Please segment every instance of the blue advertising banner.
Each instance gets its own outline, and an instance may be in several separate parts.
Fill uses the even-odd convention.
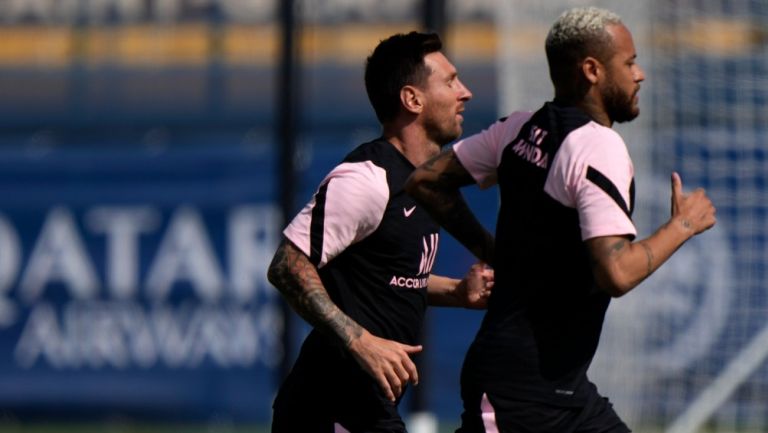
[[[50,416],[91,418],[119,414],[184,420],[219,418],[233,421],[262,422],[268,420],[275,379],[274,372],[283,354],[279,338],[282,320],[275,290],[268,284],[265,273],[276,245],[282,218],[273,195],[271,156],[262,148],[244,145],[192,146],[173,148],[98,147],[58,149],[17,148],[0,150],[0,304],[0,407],[21,419]]]

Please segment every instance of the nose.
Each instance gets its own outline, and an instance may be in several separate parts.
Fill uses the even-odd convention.
[[[636,82],[641,82],[645,80],[645,75],[643,70],[639,65],[635,65],[636,69],[634,76]]]
[[[457,78],[457,79],[459,86],[459,92],[458,90],[459,97],[458,99],[462,101],[467,101],[471,99],[473,95],[469,89]]]

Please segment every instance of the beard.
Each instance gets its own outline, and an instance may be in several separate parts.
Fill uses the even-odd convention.
[[[443,120],[442,122],[437,119],[431,118],[425,122],[425,126],[429,139],[437,144],[442,148],[459,138],[463,131],[461,124],[455,121],[451,121]]]
[[[603,98],[606,112],[611,120],[619,123],[631,121],[639,115],[639,109],[634,103],[634,97],[639,88],[631,93],[625,92],[614,83],[616,82],[611,82],[606,88],[603,94]]]

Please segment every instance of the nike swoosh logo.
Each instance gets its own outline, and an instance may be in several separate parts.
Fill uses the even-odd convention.
[[[410,217],[413,212],[415,211],[416,207],[417,206],[413,206],[413,207],[409,209],[403,208],[403,210],[405,217]]]

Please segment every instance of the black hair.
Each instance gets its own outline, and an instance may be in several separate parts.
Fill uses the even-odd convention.
[[[413,31],[407,34],[396,34],[380,42],[373,52],[367,59],[365,69],[365,85],[370,102],[373,107],[380,122],[385,123],[394,119],[400,109],[400,90],[407,85],[422,86],[430,73],[424,62],[424,57],[428,54],[442,49],[442,43],[438,35],[434,33],[422,33]]]

